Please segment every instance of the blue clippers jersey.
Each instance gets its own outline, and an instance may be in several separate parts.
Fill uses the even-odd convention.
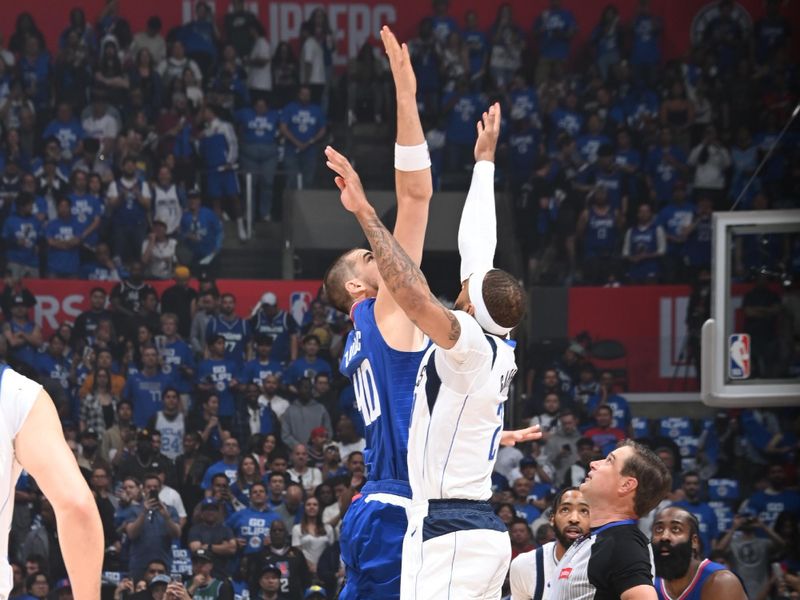
[[[390,348],[384,340],[378,328],[374,314],[375,298],[360,301],[351,311],[355,328],[349,334],[340,367],[341,372],[352,380],[355,391],[357,407],[364,420],[366,445],[365,455],[368,477],[372,481],[390,479],[408,481],[407,453],[409,429],[415,381],[424,349],[417,352],[402,352]]]
[[[708,578],[715,573],[721,570],[725,570],[724,566],[706,559],[699,565],[698,570],[689,587],[680,595],[680,600],[701,600],[703,587]],[[671,600],[665,588],[663,579],[660,577],[656,577],[654,583],[659,600]]]

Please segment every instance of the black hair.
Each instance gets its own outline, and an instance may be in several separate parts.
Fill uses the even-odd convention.
[[[561,503],[563,497],[565,493],[572,491],[579,491],[579,487],[571,486],[562,489],[555,495],[551,504],[551,510],[554,515],[558,508]]]

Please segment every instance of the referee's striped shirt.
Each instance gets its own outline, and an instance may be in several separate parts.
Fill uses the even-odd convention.
[[[655,576],[652,550],[649,541],[632,519],[609,523],[594,529],[586,536],[575,541],[563,556],[557,567],[550,597],[554,600],[618,600],[626,590],[643,585],[652,585]]]

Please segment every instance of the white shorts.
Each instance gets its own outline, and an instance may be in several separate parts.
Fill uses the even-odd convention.
[[[445,598],[464,600],[499,600],[511,557],[510,537],[504,524],[494,513],[488,502],[449,500],[414,505],[408,509],[409,523],[404,541],[401,580],[401,600],[439,600]]]

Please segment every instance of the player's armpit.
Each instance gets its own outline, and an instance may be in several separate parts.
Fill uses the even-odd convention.
[[[639,585],[623,592],[620,596],[620,600],[659,600],[655,589],[652,585]]]

